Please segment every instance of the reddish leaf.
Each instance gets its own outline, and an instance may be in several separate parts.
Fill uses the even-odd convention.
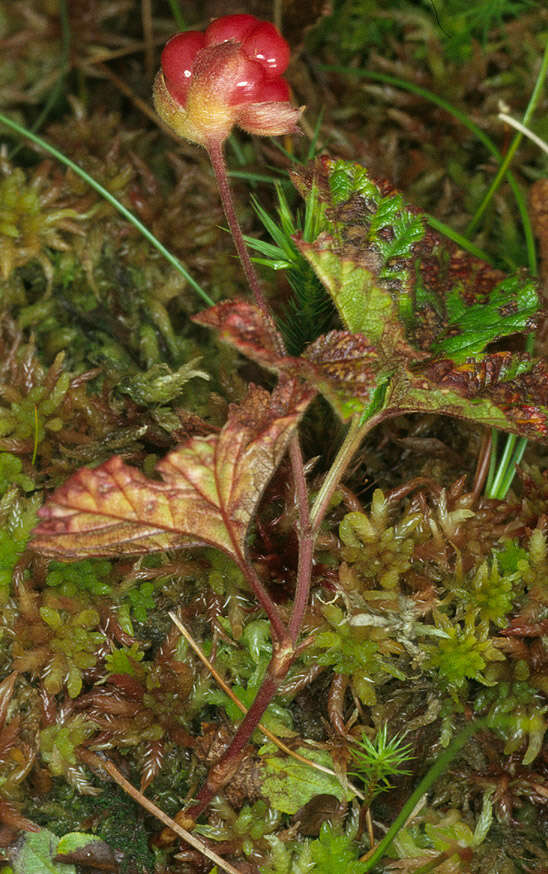
[[[116,456],[96,469],[82,469],[57,490],[40,512],[42,521],[34,530],[33,548],[43,554],[66,558],[127,553],[144,553],[191,545],[208,544],[216,546],[233,556],[241,555],[248,525],[268,481],[282,458],[292,431],[313,396],[312,390],[300,388],[295,382],[286,381],[271,394],[252,385],[243,404],[231,407],[228,420],[219,435],[191,438],[165,457],[157,466],[162,481],[151,480]]]
[[[154,741],[148,743],[145,750],[141,778],[140,791],[144,792],[161,770],[165,754],[165,745],[162,740]]]
[[[375,412],[387,417],[403,412],[434,412],[450,415],[536,439],[548,437],[548,371],[544,364],[519,353],[482,351],[492,342],[513,333],[533,330],[538,302],[536,282],[522,272],[509,277],[462,250],[430,229],[418,210],[405,204],[401,195],[385,182],[377,182],[359,165],[322,158],[293,178],[305,197],[313,192],[325,206],[330,229],[319,234],[313,242],[294,241],[330,294],[347,331],[333,331],[307,346],[301,358],[281,357],[272,347],[265,318],[257,306],[241,301],[223,303],[196,317],[196,321],[217,328],[224,339],[267,368],[302,378],[326,396],[343,421],[357,414],[366,420]]]
[[[433,411],[467,419],[538,440],[548,437],[548,370],[543,362],[535,362],[527,356],[508,352],[478,355],[458,365],[447,359],[441,359],[402,377],[398,375],[392,382],[390,404],[399,409]]]
[[[18,812],[16,808],[11,802],[0,799],[0,822],[12,828],[19,830],[23,830],[36,833],[40,831],[40,827],[38,826]]]
[[[0,685],[0,727],[4,724],[8,711],[9,704],[12,697],[18,672],[14,671],[3,679]]]
[[[194,316],[192,320],[199,324],[217,329],[221,338],[236,347],[245,354],[267,367],[273,368],[279,360],[279,356],[273,346],[271,330],[264,313],[259,307],[248,301],[237,299],[222,302]]]

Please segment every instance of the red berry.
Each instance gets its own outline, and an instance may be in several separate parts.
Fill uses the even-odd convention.
[[[221,43],[230,40],[234,40],[241,43],[250,32],[256,27],[259,22],[257,18],[251,15],[242,14],[224,16],[216,19],[208,26],[205,32],[205,44],[207,46]]]
[[[290,89],[285,79],[281,78],[266,80],[261,87],[258,99],[259,102],[288,102],[290,99]]]
[[[261,63],[268,78],[274,78],[281,75],[286,69],[289,63],[290,55],[289,45],[270,22],[258,22],[257,26],[243,39],[242,49],[248,56]]]
[[[264,71],[260,64],[241,56],[241,72],[238,79],[234,84],[231,90],[228,103],[235,106],[245,103],[263,101],[262,92],[266,84]]]
[[[162,55],[162,69],[156,77],[154,87],[154,105],[161,118],[180,136],[205,146],[218,145],[225,140],[234,124],[252,134],[273,136],[295,133],[301,110],[292,107],[288,85],[281,77],[288,65],[290,54],[289,46],[272,24],[260,20],[251,15],[229,15],[214,20],[203,34],[189,31],[174,36],[167,44]]]
[[[205,42],[203,33],[195,31],[187,31],[174,36],[166,43],[161,56],[161,65],[168,89],[173,98],[184,106],[192,76],[192,68],[196,55],[204,46]]]

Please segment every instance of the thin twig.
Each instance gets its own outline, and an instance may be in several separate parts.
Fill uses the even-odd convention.
[[[486,481],[491,461],[492,448],[493,444],[493,436],[491,431],[486,430],[483,436],[478,457],[472,492],[473,498],[473,504],[475,505],[479,499],[482,490]]]
[[[190,633],[173,612],[169,612],[168,614],[180,632],[202,662],[210,672],[220,687],[244,714],[247,713],[247,709],[221,677],[198,644],[193,638]],[[284,743],[266,727],[263,723],[259,723],[257,728],[283,752],[298,761],[317,770],[339,779],[335,771],[303,756],[293,750]],[[348,782],[348,788],[363,801],[365,797],[358,788]]]
[[[373,824],[370,807],[367,808],[366,815],[366,824],[368,833],[368,837],[370,842],[370,850],[373,850],[375,846],[374,833]]]
[[[127,794],[131,796],[134,800],[191,846],[229,874],[243,874],[241,872],[210,849],[201,841],[173,820],[124,778],[111,761],[96,756],[96,764],[105,770]]]
[[[520,122],[507,114],[503,112],[499,112],[498,118],[505,122],[533,141],[540,149],[547,153],[548,153],[548,144]]]

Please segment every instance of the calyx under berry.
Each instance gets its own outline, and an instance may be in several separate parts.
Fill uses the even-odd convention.
[[[273,25],[249,15],[229,15],[214,20],[204,32],[188,31],[177,34],[168,41],[162,53],[161,66],[154,83],[154,103],[159,115],[178,135],[204,145],[223,142],[235,123],[252,134],[275,135],[295,132],[300,112],[289,103],[289,88],[282,76],[288,66],[290,55],[289,46]]]

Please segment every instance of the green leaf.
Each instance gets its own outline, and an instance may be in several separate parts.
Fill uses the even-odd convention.
[[[465,357],[481,352],[488,343],[514,333],[530,330],[539,305],[535,282],[525,276],[510,276],[496,284],[490,293],[486,294],[483,301],[479,296],[471,304],[467,299],[466,293],[457,285],[452,288],[446,299],[446,337],[436,339],[431,348],[435,352],[449,357],[456,362],[462,361]]]
[[[273,346],[269,322],[257,307],[244,301],[225,302],[195,317],[196,322],[219,329],[221,337],[264,366],[303,379],[325,396],[344,422],[357,415],[362,422],[375,415],[385,418],[402,413],[425,412],[449,415],[535,439],[548,439],[548,367],[524,354],[507,351],[483,351],[491,343],[513,333],[533,330],[538,300],[535,282],[522,274],[508,277],[424,226],[424,217],[384,182],[376,183],[362,166],[323,158],[292,177],[305,197],[315,190],[330,222],[330,233],[322,232],[311,242],[296,238],[296,244],[328,290],[346,330],[329,332],[306,347],[300,358],[280,355]]]
[[[389,292],[377,282],[374,272],[356,262],[353,255],[347,256],[338,252],[335,240],[327,235],[323,235],[312,244],[299,241],[299,249],[309,261],[333,299],[343,323],[351,332],[364,332],[370,341],[375,343],[380,341],[389,325],[400,336],[404,328],[397,323],[396,305]],[[380,269],[381,261],[377,260],[376,269]]]
[[[262,783],[261,792],[267,798],[273,808],[287,814],[294,814],[317,794],[333,795],[340,800],[350,800],[354,795],[345,790],[335,776],[317,770],[296,760],[273,754],[276,749],[273,744],[266,744],[260,751],[266,766],[266,776]],[[333,770],[333,763],[328,753],[308,748],[298,748],[297,752],[309,759]]]
[[[57,853],[59,839],[55,834],[43,828],[40,832],[34,833],[26,832],[16,846],[11,861],[15,874],[76,874],[76,867],[71,864],[67,865],[52,861]]]
[[[313,184],[317,187],[331,221],[338,231],[330,236],[320,234],[314,242],[299,246],[331,294],[346,328],[365,333],[373,343],[380,339],[379,323],[385,325],[393,305],[410,339],[423,350],[461,357],[482,351],[489,342],[515,332],[533,330],[538,301],[535,282],[522,273],[509,278],[425,226],[425,215],[404,203],[402,196],[383,182],[377,182],[363,169],[347,163],[323,158],[295,181],[305,197]],[[335,197],[330,181],[337,178]],[[344,201],[339,198],[342,188],[347,196]],[[340,188],[343,176],[347,182]]]
[[[344,874],[363,874],[366,870],[366,865],[358,860],[358,846],[346,834],[337,834],[328,823],[324,823],[321,828],[319,839],[311,843],[311,854],[316,866],[314,870],[315,874],[334,874],[334,872],[344,872]]]
[[[62,861],[58,857],[62,857],[63,868],[66,868],[68,862],[98,870],[113,871],[118,868],[113,851],[105,841],[92,834],[77,832],[72,832],[63,836],[60,840],[57,847],[57,861]]]

